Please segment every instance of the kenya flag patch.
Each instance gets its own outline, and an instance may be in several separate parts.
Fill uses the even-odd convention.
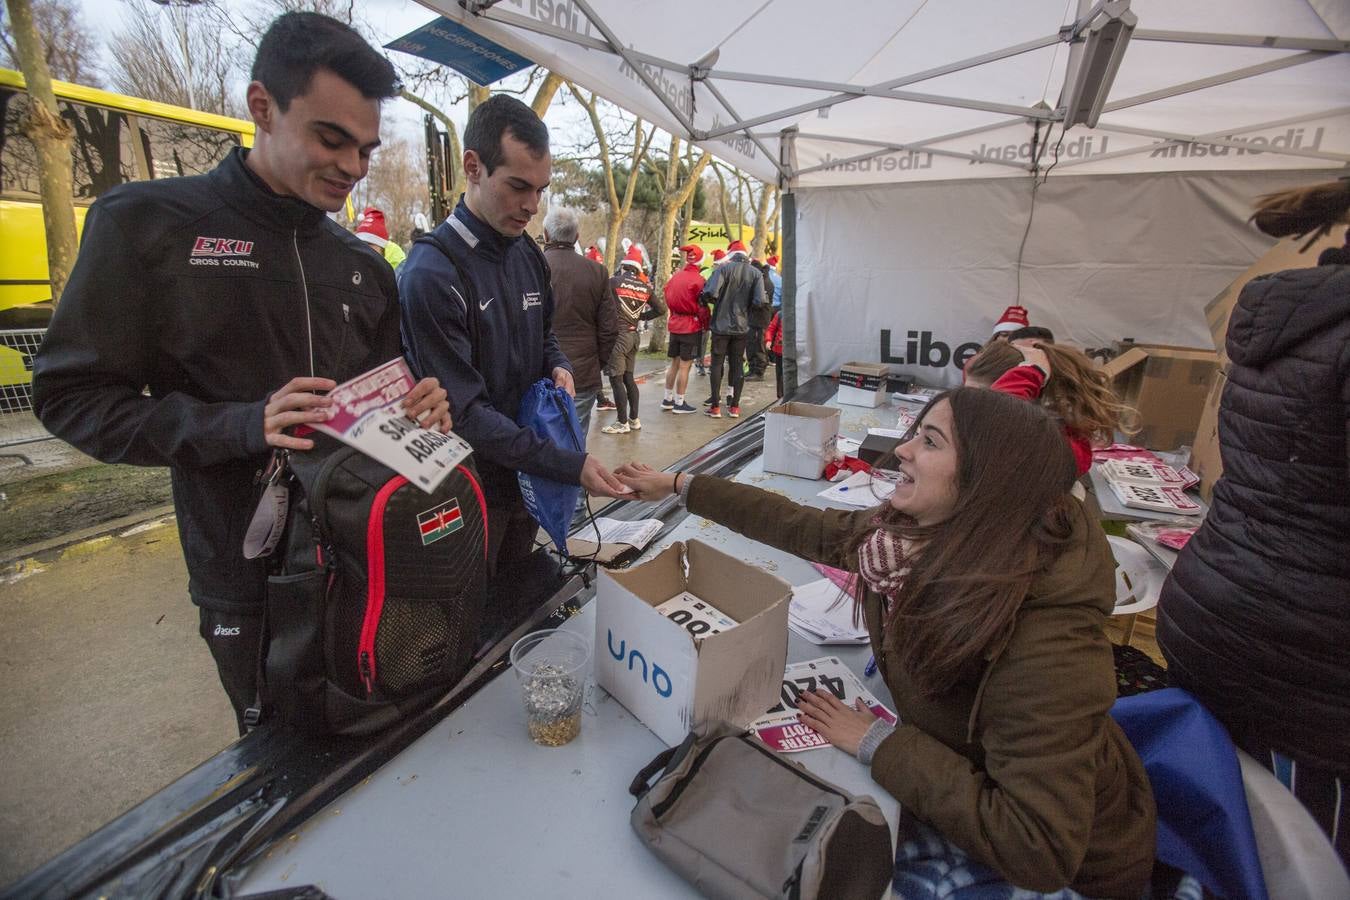
[[[435,542],[463,528],[462,512],[457,499],[453,499],[437,507],[418,514],[417,519],[422,542],[424,546]]]

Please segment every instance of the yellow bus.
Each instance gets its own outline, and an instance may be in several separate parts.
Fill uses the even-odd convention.
[[[207,173],[235,147],[252,145],[254,126],[249,122],[54,80],[53,86],[61,116],[72,126],[73,186],[76,227],[81,230],[88,207],[106,190],[129,181]],[[35,148],[21,130],[30,100],[22,74],[0,68],[0,273],[0,331],[46,328],[52,309],[45,236]],[[30,379],[31,336],[9,340],[0,334],[0,385],[26,384]]]

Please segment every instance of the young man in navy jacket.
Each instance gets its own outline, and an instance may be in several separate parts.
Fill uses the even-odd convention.
[[[329,219],[366,172],[379,135],[381,101],[398,93],[391,64],[348,26],[316,13],[290,13],[277,18],[261,40],[247,91],[247,106],[257,129],[252,150],[237,149],[208,175],[128,183],[105,193],[89,211],[77,260],[34,367],[35,412],[50,432],[104,462],[170,467],[177,522],[189,577],[188,592],[200,611],[200,627],[243,730],[243,712],[254,703],[268,562],[243,558],[243,538],[260,493],[254,479],[273,449],[310,450],[314,442],[288,433],[293,427],[329,418],[328,389],[400,354],[396,290],[392,271],[368,247]],[[426,378],[403,401],[409,415],[443,431],[451,426],[444,389]]]
[[[405,352],[417,372],[436,376],[447,389],[457,431],[475,450],[489,511],[489,571],[530,554],[537,526],[525,510],[516,475],[517,470],[580,486],[595,496],[620,497],[630,493],[593,455],[546,441],[515,422],[523,395],[534,382],[545,378],[574,395],[572,369],[551,329],[554,302],[544,255],[525,231],[552,176],[548,129],[529,107],[508,95],[496,95],[475,108],[464,134],[465,193],[450,216],[411,249],[398,277]]]

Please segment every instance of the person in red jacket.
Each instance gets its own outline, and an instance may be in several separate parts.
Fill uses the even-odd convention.
[[[1047,406],[1062,422],[1066,439],[1073,453],[1078,474],[1083,475],[1091,467],[1093,447],[1112,443],[1117,429],[1128,434],[1138,430],[1134,422],[1138,415],[1118,400],[1104,374],[1080,351],[1041,341],[991,342],[967,362],[963,371],[965,384],[974,387],[985,387]]]
[[[669,279],[664,289],[664,295],[669,311],[669,336],[668,355],[670,362],[665,381],[665,390],[661,408],[676,414],[688,414],[698,411],[685,400],[691,365],[698,354],[702,339],[702,306],[697,302],[705,284],[699,265],[704,253],[698,245],[689,244],[679,248],[684,257],[685,265]]]
[[[765,345],[767,351],[774,362],[776,375],[776,386],[777,396],[781,398],[784,393],[783,358],[782,344],[783,338],[781,316],[781,310],[776,311],[765,332]]]

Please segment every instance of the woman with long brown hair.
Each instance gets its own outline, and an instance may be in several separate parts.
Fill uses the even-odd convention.
[[[875,656],[901,719],[893,731],[864,710],[846,708],[827,693],[804,696],[800,707],[807,723],[870,766],[874,779],[914,815],[1019,888],[1048,892],[1067,887],[1092,897],[1140,897],[1153,861],[1155,812],[1151,790],[1140,761],[1108,712],[1116,697],[1111,647],[1101,628],[1114,605],[1114,563],[1105,536],[1068,492],[1074,480],[1073,459],[1057,425],[1042,408],[999,393],[962,387],[936,397],[920,415],[915,438],[897,447],[898,482],[888,502],[857,512],[811,508],[757,488],[709,476],[670,475],[633,462],[615,472],[646,500],[679,493],[692,513],[809,560],[854,572],[856,608],[867,624]]]
[[[1045,341],[1026,340],[1010,342],[998,341],[989,344],[967,362],[963,370],[964,384],[971,387],[984,387],[1041,404],[1058,417],[1073,453],[1078,474],[1084,474],[1092,464],[1092,448],[1112,444],[1117,429],[1129,434],[1137,430],[1137,414],[1117,398],[1106,375],[1080,351]]]
[[[1223,472],[1215,485],[1207,520],[1185,546],[1162,592],[1158,613],[1158,642],[1168,662],[1171,682],[1193,693],[1227,727],[1235,744],[1276,774],[1314,816],[1350,869],[1350,668],[1345,663],[1350,631],[1350,232],[1344,246],[1323,250],[1317,265],[1254,278],[1242,290],[1227,327],[1226,348],[1230,361],[1219,406],[1218,433]],[[1266,197],[1253,218],[1258,228],[1271,236],[1318,237],[1350,224],[1350,180],[1343,179]]]

